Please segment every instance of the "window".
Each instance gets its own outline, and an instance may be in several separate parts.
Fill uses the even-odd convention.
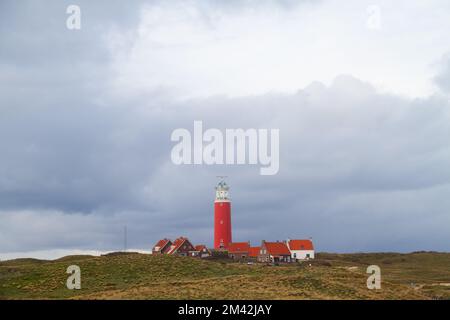
[[[293,257],[296,258],[296,253],[295,254],[294,252]]]
[[[306,258],[310,258],[310,254],[306,254]]]

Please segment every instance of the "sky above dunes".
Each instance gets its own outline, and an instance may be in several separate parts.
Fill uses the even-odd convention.
[[[195,243],[212,244],[214,186],[218,175],[227,175],[232,197],[233,238],[239,242],[312,237],[319,252],[450,250],[450,5],[449,1],[269,1],[99,1],[45,1],[4,1],[0,2],[0,259],[21,256],[53,257],[64,253],[120,250],[123,246],[123,226],[128,226],[128,247],[148,250],[161,237],[189,236]],[[178,128],[193,129],[194,120],[202,120],[205,128],[276,128],[280,130],[280,171],[274,176],[261,176],[256,165],[174,165],[171,160],[171,132]],[[66,7],[77,3],[81,9],[81,30],[66,29]]]

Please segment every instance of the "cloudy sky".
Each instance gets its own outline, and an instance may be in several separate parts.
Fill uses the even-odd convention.
[[[219,175],[227,175],[232,197],[233,238],[239,242],[312,237],[319,252],[450,250],[450,2],[446,0],[418,1],[364,1],[310,0],[182,1],[21,1],[4,0],[0,2],[0,259],[27,256],[52,258],[70,253],[122,250],[124,225],[128,227],[128,248],[150,250],[156,239],[186,235],[194,242],[212,245],[214,187]],[[172,130],[182,127],[192,131],[194,120],[202,120],[205,128],[276,128],[280,130],[280,169],[277,175],[261,176],[257,165],[174,165],[170,159]],[[81,30],[68,30],[66,8],[73,3],[81,8]]]

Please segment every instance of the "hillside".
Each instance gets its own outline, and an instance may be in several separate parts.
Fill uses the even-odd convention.
[[[408,254],[386,253],[360,254],[334,254],[320,253],[314,262],[290,265],[270,266],[258,264],[249,265],[225,261],[165,256],[156,256],[134,253],[109,255],[100,257],[86,256],[69,256],[51,261],[31,259],[20,259],[0,262],[0,299],[7,299],[166,299],[367,299],[450,299],[450,253],[419,252]],[[366,286],[366,267],[371,264],[380,265],[382,272],[382,290],[368,290]],[[66,267],[72,264],[80,265],[82,276],[82,290],[72,290],[66,288]]]

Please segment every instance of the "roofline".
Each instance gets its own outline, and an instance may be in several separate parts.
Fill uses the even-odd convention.
[[[170,239],[162,239],[158,241],[154,246],[152,250],[156,247],[157,247],[158,243],[161,241],[165,241],[165,242],[161,247],[160,245],[160,250],[161,250],[167,246],[168,244],[172,242]]]
[[[187,239],[188,238],[182,237],[178,238],[175,240],[175,241],[181,238],[182,239],[184,240],[178,245],[178,246],[174,248],[174,250],[170,252],[170,254],[175,253],[184,243]]]

